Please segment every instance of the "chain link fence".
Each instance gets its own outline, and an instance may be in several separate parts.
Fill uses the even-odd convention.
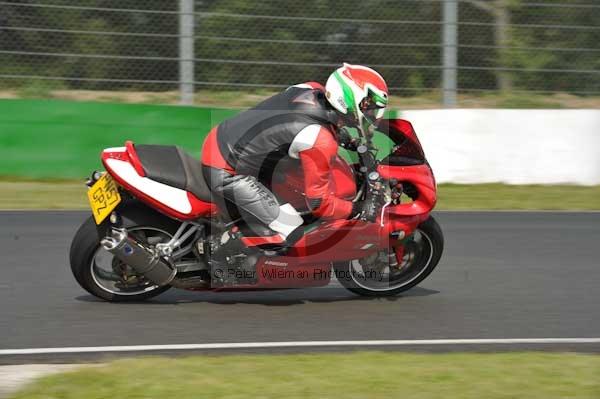
[[[532,2],[513,0],[307,0],[303,1],[195,0],[14,0],[0,2],[0,91],[42,96],[52,90],[73,91],[140,92],[173,93],[173,99],[188,103],[202,96],[203,91],[235,91],[276,90],[299,82],[313,80],[324,82],[331,71],[343,62],[365,64],[379,70],[386,79],[394,95],[407,97],[428,95],[449,106],[456,105],[456,93],[539,93],[566,93],[579,96],[600,95],[600,3],[559,0]]]

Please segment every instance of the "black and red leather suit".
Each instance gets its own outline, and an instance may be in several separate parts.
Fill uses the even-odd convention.
[[[256,235],[271,236],[289,240],[302,222],[294,209],[288,204],[280,204],[277,198],[268,188],[276,166],[283,161],[298,164],[303,170],[307,203],[314,216],[325,219],[337,219],[348,218],[352,211],[352,202],[332,196],[329,184],[331,165],[337,154],[338,146],[335,135],[336,124],[339,117],[326,100],[323,85],[311,82],[291,87],[213,128],[204,142],[202,158],[203,170],[206,180],[222,211],[236,212],[245,219],[252,218],[269,227]]]

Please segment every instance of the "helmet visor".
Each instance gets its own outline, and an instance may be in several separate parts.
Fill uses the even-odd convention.
[[[387,103],[387,97],[379,95],[371,90],[369,90],[367,96],[361,101],[360,105],[360,109],[363,114],[369,123],[373,123],[382,118],[384,114]]]

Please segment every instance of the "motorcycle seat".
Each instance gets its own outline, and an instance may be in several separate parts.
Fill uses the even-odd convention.
[[[195,195],[199,199],[207,202],[211,202],[211,194],[203,174],[201,161],[193,157],[177,146],[153,145],[135,145],[134,149],[146,176],[151,179],[161,183],[187,191]]]

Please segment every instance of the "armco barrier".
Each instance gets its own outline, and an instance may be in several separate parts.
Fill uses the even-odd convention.
[[[496,109],[452,109],[448,110],[422,110],[401,112],[400,116],[412,122],[433,168],[439,183],[485,183],[500,182],[510,184],[551,184],[568,183],[586,185],[600,185],[600,110],[518,110]]]

